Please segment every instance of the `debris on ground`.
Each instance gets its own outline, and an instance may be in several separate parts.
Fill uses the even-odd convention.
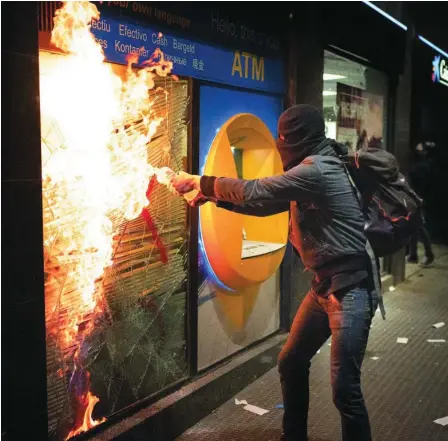
[[[443,426],[444,426],[448,425],[448,416],[441,418],[434,421],[434,423],[439,424]]]
[[[261,416],[269,412],[269,410],[264,409],[257,406],[251,405],[252,404],[248,404],[243,408],[246,410]]]

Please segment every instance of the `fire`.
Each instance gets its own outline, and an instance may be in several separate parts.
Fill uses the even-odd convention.
[[[102,291],[101,282],[105,268],[111,265],[113,250],[112,246],[117,220],[136,218],[149,203],[145,194],[149,178],[160,172],[148,163],[147,145],[163,120],[163,115],[154,115],[148,90],[154,88],[154,74],[165,76],[172,70],[172,63],[165,61],[163,54],[158,49],[140,71],[134,72],[130,65],[137,60],[130,58],[126,81],[115,75],[107,64],[101,47],[95,40],[90,30],[91,20],[100,18],[95,4],[87,2],[66,2],[56,13],[51,42],[67,54],[58,58],[48,74],[40,76],[41,120],[53,121],[65,142],[54,149],[42,148],[43,161],[44,235],[47,274],[63,274],[64,282],[60,284],[58,302],[60,309],[66,311],[64,331],[48,330],[57,335],[59,345],[72,372],[82,371],[81,345],[93,330],[95,317],[108,311]],[[78,399],[84,412],[81,425],[69,432],[68,439],[102,422],[92,420],[92,412],[99,399],[88,390]],[[46,300],[55,286],[46,283]]]
[[[89,391],[86,396],[84,400],[86,408],[86,413],[85,411],[83,422],[81,426],[75,430],[70,431],[66,439],[68,439],[88,430],[100,424],[106,420],[104,419],[94,421],[91,416],[93,411],[94,406],[99,402],[99,399],[95,396]]]

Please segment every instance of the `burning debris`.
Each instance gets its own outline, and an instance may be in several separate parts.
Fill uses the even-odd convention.
[[[147,207],[156,177],[161,183],[167,180],[166,169],[157,169],[149,163],[147,147],[164,117],[153,110],[155,102],[147,91],[155,87],[154,76],[166,76],[171,72],[172,63],[166,60],[159,49],[144,64],[144,68],[136,72],[132,68],[135,57],[130,58],[126,81],[121,80],[106,63],[102,49],[90,32],[91,21],[99,19],[99,13],[95,5],[89,2],[66,2],[56,13],[51,42],[67,55],[56,60],[48,75],[41,76],[40,91],[42,120],[51,120],[57,127],[64,142],[56,148],[42,149],[43,177],[45,270],[46,284],[47,333],[56,341],[62,355],[65,371],[58,374],[67,378],[72,399],[73,426],[67,439],[100,424],[105,419],[93,420],[92,413],[99,399],[90,390],[90,375],[86,366],[86,355],[89,351],[89,338],[98,320],[108,320],[109,310],[104,294],[104,272],[113,262],[115,229],[125,220],[131,220],[142,215],[160,251],[161,262],[167,263],[169,257]],[[64,324],[64,333],[59,330],[61,320]],[[57,319],[47,319],[57,313]]]

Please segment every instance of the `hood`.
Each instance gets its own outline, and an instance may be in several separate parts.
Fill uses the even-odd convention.
[[[312,155],[321,154],[326,143],[325,128],[324,120],[320,112],[313,106],[300,104],[292,107],[283,112],[278,121],[278,133],[277,148],[280,154],[282,161],[284,170],[286,171],[299,164],[307,157]]]
[[[359,167],[367,167],[372,170],[384,179],[390,181],[399,179],[399,165],[397,159],[389,152],[381,148],[370,148],[363,149],[358,152],[357,151]]]

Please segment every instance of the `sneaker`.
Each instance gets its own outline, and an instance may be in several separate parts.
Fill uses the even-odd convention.
[[[420,265],[421,266],[426,268],[430,266],[434,263],[435,259],[435,256],[429,256],[424,258]]]
[[[418,263],[418,258],[417,256],[413,256],[409,255],[407,259],[407,263],[416,264]]]

